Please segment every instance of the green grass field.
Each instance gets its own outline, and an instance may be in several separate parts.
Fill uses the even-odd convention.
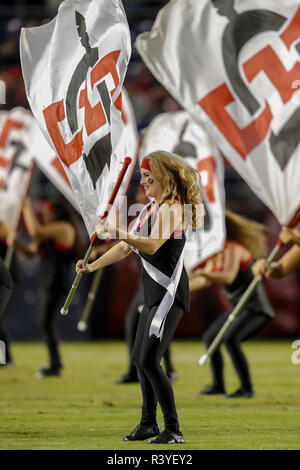
[[[114,385],[113,381],[127,370],[127,351],[124,342],[102,342],[88,343],[62,343],[62,350],[65,366],[63,378],[35,379],[35,370],[46,362],[46,350],[42,343],[13,343],[13,353],[16,365],[14,369],[0,368],[0,450],[36,450],[75,450],[101,449],[110,450],[136,450],[153,448],[145,442],[136,443],[124,442],[121,437],[131,431],[140,420],[141,396],[138,384]],[[194,393],[210,382],[209,367],[198,367],[198,359],[204,351],[203,344],[197,341],[175,341],[172,345],[173,359],[180,377],[174,386],[179,417],[186,443],[180,446],[180,450],[225,449],[300,449],[300,365],[293,365],[291,361],[291,341],[249,342],[243,345],[250,362],[256,394],[255,399],[229,399],[222,397],[198,397]],[[232,393],[237,387],[238,383],[231,365],[226,355],[226,377],[227,391]],[[155,446],[155,450],[170,448],[170,446]],[[159,410],[158,421],[162,425],[162,416]]]

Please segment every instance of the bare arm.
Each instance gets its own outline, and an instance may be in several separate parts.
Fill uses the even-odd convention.
[[[225,284],[231,284],[237,276],[239,269],[240,263],[242,259],[242,254],[240,246],[229,244],[226,248],[224,252],[224,260],[223,267],[222,271],[217,272],[213,271],[207,271],[203,270],[202,275],[212,282],[216,283]]]
[[[69,222],[65,221],[50,222],[44,225],[39,222],[35,214],[30,200],[26,198],[23,205],[23,214],[27,229],[29,233],[32,238],[38,238],[42,239],[49,238],[63,244],[68,247],[72,247],[76,236],[75,229]]]
[[[84,265],[83,260],[79,260],[76,265],[76,273],[82,274],[94,271],[115,263],[125,258],[131,251],[130,246],[123,241],[121,241],[108,250],[105,254],[92,263]]]
[[[300,246],[300,232],[297,228],[283,227],[280,233],[280,239],[285,243],[286,243],[292,242]]]
[[[190,291],[192,292],[198,290],[199,290],[210,287],[212,285],[212,281],[208,280],[205,276],[199,275],[201,276],[197,276],[190,279],[189,282]]]
[[[263,277],[266,277],[270,279],[280,279],[284,277],[299,266],[300,266],[300,248],[298,245],[294,245],[281,259],[272,263],[268,265],[266,260],[264,259],[257,260],[252,269],[255,275],[260,279]]]
[[[15,239],[15,245],[16,249],[26,256],[28,257],[32,257],[36,255],[38,252],[40,240],[36,239],[28,245],[28,246],[24,244],[17,239]]]

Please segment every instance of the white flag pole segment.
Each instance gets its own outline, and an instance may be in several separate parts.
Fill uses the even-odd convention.
[[[193,121],[189,114],[185,110],[169,112],[158,115],[143,132],[143,138],[139,153],[140,162],[148,154],[156,150],[164,150],[178,154],[188,162],[191,166],[199,171],[204,192],[205,202],[203,226],[194,232],[188,228],[187,239],[185,251],[185,266],[188,271],[193,269],[213,255],[223,250],[225,235],[225,220],[224,216],[225,204],[224,179],[224,163],[219,151],[202,127]]]
[[[85,257],[86,262],[89,258],[95,240],[94,228],[100,215],[107,214],[108,201],[116,202],[116,180],[120,188],[121,182],[119,175],[123,178],[131,159],[125,159],[124,123],[122,119],[122,87],[131,53],[130,32],[121,0],[66,0],[60,4],[57,16],[49,23],[39,27],[22,29],[20,43],[21,62],[27,97],[36,120],[48,142],[58,156],[70,182],[91,240],[91,245]],[[80,278],[77,276],[62,312],[66,314],[70,302]]]

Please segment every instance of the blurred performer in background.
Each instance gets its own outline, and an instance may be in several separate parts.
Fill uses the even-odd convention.
[[[116,224],[109,221],[102,225],[97,224],[98,235],[107,231],[115,234],[121,241],[100,258],[91,264],[84,265],[83,260],[78,261],[76,271],[81,274],[112,264],[124,258],[133,250],[139,255],[142,267],[142,282],[144,290],[144,306],[139,318],[132,354],[132,358],[137,368],[143,397],[142,414],[140,424],[129,434],[122,438],[127,441],[143,440],[158,435],[148,443],[155,444],[184,443],[184,439],[180,430],[172,384],[160,364],[163,353],[169,345],[178,324],[184,312],[189,310],[189,289],[188,278],[183,263],[186,224],[185,213],[185,204],[190,208],[189,221],[194,228],[200,223],[199,196],[199,188],[197,183],[198,173],[179,157],[164,151],[158,151],[152,153],[141,162],[141,183],[144,187],[146,195],[154,200],[143,208],[132,232],[128,233],[120,229]],[[165,429],[160,433],[156,418],[157,399],[163,412]]]
[[[203,268],[191,273],[190,286],[191,291],[207,287],[214,283],[225,285],[224,294],[235,307],[253,279],[253,274],[251,268],[253,258],[259,258],[265,251],[266,242],[264,233],[265,229],[263,225],[249,220],[226,209],[225,218],[227,239],[222,253],[218,254]],[[245,397],[249,398],[253,397],[254,393],[247,359],[241,348],[241,342],[253,337],[266,323],[274,317],[274,313],[263,288],[260,284],[243,311],[239,315],[225,337],[224,342],[237,374],[240,381],[240,388],[226,397],[233,398]],[[224,373],[224,366],[222,354],[219,347],[212,356],[210,362],[213,379],[213,383],[199,393],[207,395],[225,394]],[[232,309],[216,319],[205,333],[203,338],[207,349],[226,321]]]
[[[41,368],[37,373],[37,377],[60,376],[63,365],[61,359],[55,325],[55,321],[70,287],[72,270],[74,259],[78,257],[77,246],[77,226],[72,212],[67,204],[44,202],[42,215],[43,219],[41,224],[34,212],[30,200],[26,198],[23,208],[23,214],[28,232],[33,239],[33,242],[26,251],[26,255],[40,255],[40,263],[38,276],[39,282],[37,306],[40,326],[44,335],[50,358],[49,365]]]
[[[2,318],[5,312],[5,310],[12,295],[13,291],[14,285],[11,274],[5,265],[1,256],[0,259],[0,341],[4,342],[5,348],[5,358],[4,364],[0,364],[2,366],[12,366],[13,364],[12,358],[10,350],[10,346],[8,337],[4,329],[3,322]],[[10,231],[6,224],[0,222],[0,239],[3,243],[10,235]]]
[[[261,259],[257,260],[252,269],[255,275],[259,278],[265,277],[271,279],[280,279],[284,277],[288,274],[295,269],[300,266],[300,233],[297,228],[293,228],[283,227],[280,233],[279,237],[284,243],[288,243],[292,242],[294,244],[285,255],[283,255],[279,261],[272,262],[269,266],[266,259]]]
[[[128,371],[115,382],[117,384],[134,383],[139,381],[138,378],[137,370],[132,360],[131,355],[135,340],[135,339],[139,317],[144,305],[144,298],[143,287],[141,286],[135,295],[129,307],[125,321],[125,337],[128,348],[129,356],[129,364]],[[163,355],[164,362],[166,373],[172,383],[178,379],[178,375],[173,366],[171,358],[171,347],[167,347]],[[143,186],[140,185],[137,190],[136,197],[136,203],[145,205],[150,202],[145,193]]]

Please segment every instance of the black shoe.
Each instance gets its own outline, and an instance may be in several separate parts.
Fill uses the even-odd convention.
[[[14,368],[15,366],[13,362],[14,361],[7,361],[6,363],[2,363],[1,362],[0,367],[9,368]]]
[[[59,377],[62,375],[61,368],[63,367],[59,366],[61,367],[46,366],[38,370],[36,374],[37,378],[41,378],[53,376]]]
[[[133,375],[128,374],[124,374],[118,379],[113,383],[116,384],[122,384],[131,383],[135,383],[139,382],[138,377]]]
[[[185,442],[183,436],[181,432],[174,433],[174,432],[164,430],[164,431],[160,433],[157,437],[148,441],[148,444],[165,444],[180,443],[180,444]]]
[[[225,394],[225,389],[221,387],[217,387],[213,385],[209,385],[211,386],[208,386],[204,389],[202,391],[198,392],[198,394],[203,395],[216,395]]]
[[[156,424],[147,425],[143,425],[139,424],[129,435],[123,437],[123,440],[128,441],[144,440],[148,438],[153,437],[160,433],[160,431],[159,426],[155,423]]]
[[[228,398],[253,398],[255,394],[254,393],[252,390],[246,390],[241,388],[237,390],[233,393],[225,396]]]

